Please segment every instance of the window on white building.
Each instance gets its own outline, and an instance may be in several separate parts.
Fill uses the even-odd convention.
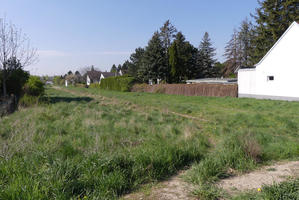
[[[267,76],[267,81],[274,81],[274,76]]]

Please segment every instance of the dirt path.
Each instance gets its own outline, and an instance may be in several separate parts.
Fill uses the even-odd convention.
[[[152,187],[147,189],[140,192],[129,194],[123,197],[124,200],[194,200],[197,198],[193,196],[191,194],[193,188],[191,185],[187,183],[182,180],[181,175],[185,172],[182,172],[177,175]]]
[[[291,162],[277,163],[270,166],[266,166],[256,171],[251,172],[243,175],[234,177],[220,181],[217,186],[227,192],[228,194],[233,195],[238,193],[260,188],[264,185],[271,185],[274,183],[279,183],[288,179],[288,178],[292,178],[299,177],[299,161],[289,161]],[[128,200],[193,200],[198,199],[192,195],[193,186],[183,181],[181,177],[184,172],[183,172],[165,181],[164,181],[150,188],[124,196],[123,199]]]
[[[232,194],[248,190],[256,189],[260,188],[264,185],[271,185],[274,183],[279,183],[286,180],[291,177],[294,178],[299,176],[299,161],[291,161],[289,162],[279,163],[269,166],[264,167],[259,170],[255,171],[239,176],[234,177],[220,181],[217,185],[229,193]]]

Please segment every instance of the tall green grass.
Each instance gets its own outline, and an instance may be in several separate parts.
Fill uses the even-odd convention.
[[[299,103],[276,101],[245,99],[201,97],[189,97],[155,94],[115,92],[96,89],[70,88],[68,90],[79,94],[76,95],[48,88],[42,103],[35,106],[21,109],[13,114],[0,119],[0,199],[77,199],[85,196],[89,199],[114,199],[137,188],[142,184],[162,180],[174,174],[179,170],[188,166],[192,166],[186,178],[202,188],[195,193],[203,199],[215,199],[222,195],[212,184],[218,180],[235,174],[249,171],[259,166],[276,160],[289,159],[298,159],[299,155],[299,115]],[[200,120],[181,117],[168,111],[190,115]]]
[[[201,131],[211,142],[213,146],[200,162],[193,164],[191,170],[190,169],[185,178],[201,188],[194,192],[203,199],[217,199],[222,195],[212,184],[223,178],[250,171],[260,166],[277,160],[294,159],[299,159],[299,102],[246,99],[205,97],[191,97],[143,93],[132,93],[110,92],[99,90],[92,90],[78,89],[74,88],[73,90],[82,93],[90,93],[120,100],[132,102],[142,107],[149,106],[159,109],[164,109],[199,118],[197,122],[201,127]]]
[[[198,126],[191,121],[172,115],[162,113],[154,109],[147,112],[138,112],[126,104],[118,103],[114,104],[96,99],[76,96],[50,89],[48,93],[47,104],[39,105],[21,110],[11,115],[1,119],[0,126],[0,199],[77,199],[85,196],[89,199],[113,199],[136,188],[141,184],[160,180],[170,176],[179,170],[195,161],[199,161],[207,151],[208,141],[203,136]],[[188,137],[184,134],[188,129]]]

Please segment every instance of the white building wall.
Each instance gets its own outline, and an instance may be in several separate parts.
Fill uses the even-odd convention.
[[[90,79],[88,75],[87,76],[87,84],[89,87],[90,83]]]
[[[239,92],[239,96],[241,97],[245,96],[249,97],[264,98],[276,99],[299,100],[299,25],[295,21],[286,32],[268,53],[256,66],[255,73],[251,71],[239,70],[238,74]],[[273,76],[275,80],[268,80],[268,76]]]
[[[256,90],[256,73],[255,69],[242,69],[238,71],[238,87],[239,97],[240,95],[241,94],[254,94]]]

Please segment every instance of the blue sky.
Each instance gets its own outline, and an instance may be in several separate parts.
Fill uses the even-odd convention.
[[[206,31],[209,33],[214,46],[217,50],[217,59],[223,62],[223,54],[225,45],[230,38],[234,28],[238,27],[241,21],[247,17],[250,19],[250,13],[254,13],[258,5],[257,0],[212,0],[208,1],[198,0],[1,0],[0,15],[13,23],[29,36],[32,46],[38,48],[39,62],[25,68],[33,74],[45,75],[64,74],[69,70],[74,71],[87,66],[92,65],[103,70],[109,70],[113,64],[123,63],[138,46],[144,47],[154,32],[159,29],[168,18],[176,28],[184,34],[187,40],[197,47]]]

